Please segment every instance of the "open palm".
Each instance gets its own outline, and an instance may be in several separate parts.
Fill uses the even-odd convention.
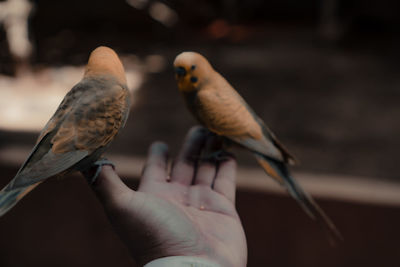
[[[99,178],[94,187],[104,205],[111,222],[121,238],[126,244],[134,257],[140,264],[144,264],[154,259],[169,256],[193,256],[205,258],[216,262],[224,266],[245,266],[247,259],[247,250],[244,232],[235,208],[235,190],[236,162],[232,157],[228,157],[221,161],[201,160],[202,151],[213,146],[214,139],[205,128],[195,127],[189,133],[179,154],[169,173],[168,168],[168,148],[164,143],[156,142],[150,148],[148,158],[138,190],[134,191],[123,184],[111,167],[105,166]]]

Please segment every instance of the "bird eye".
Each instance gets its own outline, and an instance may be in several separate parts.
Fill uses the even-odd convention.
[[[193,65],[191,66],[191,70],[193,70],[197,67],[194,65]]]
[[[186,71],[185,68],[181,67],[176,67],[175,69],[175,73],[179,76],[177,77],[182,77],[186,75]]]
[[[192,83],[196,83],[198,80],[198,78],[194,76],[193,75],[190,79],[190,80]]]

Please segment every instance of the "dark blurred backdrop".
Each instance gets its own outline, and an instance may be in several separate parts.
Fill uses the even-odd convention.
[[[127,157],[144,158],[149,144],[155,140],[163,140],[170,144],[173,155],[177,150],[188,128],[196,123],[187,112],[175,84],[171,64],[177,54],[186,50],[198,51],[205,55],[219,72],[223,74],[302,163],[295,172],[329,175],[345,189],[348,177],[359,177],[360,186],[365,181],[396,187],[399,181],[397,153],[400,149],[400,97],[399,52],[400,2],[387,0],[375,1],[347,0],[270,1],[254,0],[248,1],[222,0],[218,1],[74,0],[65,1],[37,0],[29,17],[29,39],[33,48],[29,56],[22,58],[13,55],[7,37],[7,27],[3,24],[0,28],[0,79],[21,79],[25,72],[35,73],[45,68],[58,68],[65,65],[79,66],[85,64],[91,50],[100,45],[112,46],[143,79],[134,95],[135,101],[127,126],[111,148],[110,153]],[[249,266],[399,266],[400,211],[398,199],[381,203],[335,199],[335,192],[328,198],[317,199],[343,233],[346,242],[332,249],[317,228],[287,195],[238,188],[237,206],[243,221],[249,244]],[[90,190],[80,178],[74,176],[70,179],[52,180],[41,185],[0,221],[0,266],[132,266],[133,262],[119,240],[113,233],[99,205]],[[12,146],[31,147],[38,132],[0,128],[0,151]],[[17,171],[19,165],[0,161],[1,185],[5,185]],[[251,157],[238,151],[239,166],[251,169],[256,166]],[[143,68],[150,55],[161,63],[159,68]],[[127,175],[126,180],[135,186],[137,174]],[[5,89],[0,82],[0,98]],[[376,193],[385,195],[385,190]]]

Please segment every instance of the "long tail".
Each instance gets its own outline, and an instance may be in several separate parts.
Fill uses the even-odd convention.
[[[7,186],[3,189],[0,192],[0,216],[2,216],[14,206],[28,193],[32,190],[38,185],[41,183],[39,182],[34,184],[24,187],[12,189],[9,189],[9,186]]]
[[[273,178],[287,189],[289,193],[299,204],[303,209],[312,219],[316,220],[319,225],[327,232],[330,242],[334,245],[339,240],[343,240],[342,236],[332,221],[308,193],[306,193],[290,174],[285,164],[274,160],[270,159],[258,154],[254,154],[258,162],[267,174]]]

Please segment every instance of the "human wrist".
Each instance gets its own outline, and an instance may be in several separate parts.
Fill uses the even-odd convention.
[[[153,260],[144,265],[144,267],[164,267],[168,266],[185,267],[221,267],[221,265],[213,261],[206,259],[198,257],[186,256],[167,256],[169,257],[165,257]]]

